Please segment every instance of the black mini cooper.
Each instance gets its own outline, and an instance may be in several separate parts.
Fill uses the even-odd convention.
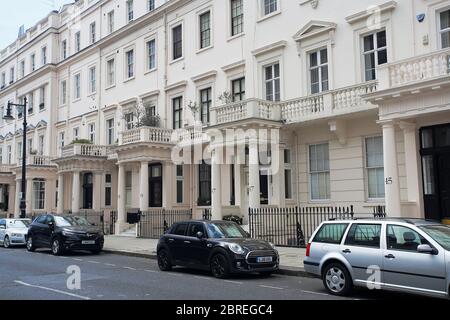
[[[249,235],[237,223],[222,221],[189,221],[176,223],[163,235],[158,244],[157,251],[159,268],[163,271],[170,271],[173,266],[180,266],[211,271],[214,276],[221,279],[226,278],[231,274],[242,273],[259,273],[265,276],[269,276],[279,268],[279,256],[273,245],[265,241],[251,239]]]

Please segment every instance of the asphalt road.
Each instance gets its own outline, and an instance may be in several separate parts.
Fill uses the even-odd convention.
[[[171,272],[160,272],[155,260],[102,253],[97,256],[82,252],[72,253],[62,257],[55,257],[47,250],[39,250],[31,254],[23,248],[4,249],[0,247],[0,300],[166,300],[236,300],[240,301],[251,300],[318,300],[341,299],[393,299],[400,298],[397,294],[364,290],[357,290],[351,298],[340,298],[328,295],[319,279],[275,275],[270,278],[263,278],[257,275],[236,276],[228,280],[219,280],[212,277],[207,273],[177,267]],[[73,290],[68,288],[67,281],[70,276],[66,271],[73,266],[79,267],[81,272],[81,289]]]

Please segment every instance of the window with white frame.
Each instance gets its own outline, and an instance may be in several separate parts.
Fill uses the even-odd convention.
[[[108,119],[106,122],[107,132],[107,144],[109,145],[113,145],[115,142],[115,122],[113,117],[112,119]]]
[[[184,176],[184,169],[183,165],[177,165],[176,168],[176,183],[177,183],[176,187],[177,192],[176,194],[177,204],[182,204],[184,201]]]
[[[310,53],[309,56],[310,92],[312,94],[314,94],[329,90],[329,83],[328,60],[328,50],[325,48]]]
[[[330,200],[330,175],[329,152],[329,146],[328,142],[323,144],[309,145],[310,182],[310,186],[311,200]]]
[[[201,122],[204,124],[208,124],[210,120],[210,110],[212,106],[212,88],[211,87],[200,90],[200,97],[201,101],[200,102],[200,106]]]
[[[115,60],[114,58],[107,60],[107,86],[110,87],[115,85]]]
[[[182,102],[183,98],[181,97],[177,97],[172,99],[173,115],[173,129],[181,129],[183,126],[183,117],[182,115],[183,111]]]
[[[134,17],[134,1],[132,0],[127,0],[126,4],[127,12],[127,22],[129,22],[133,21]]]
[[[265,79],[265,95],[266,100],[271,101],[280,101],[281,97],[280,92],[280,83],[281,79],[280,74],[280,66],[278,62],[271,65],[264,67]]]
[[[94,144],[95,142],[95,123],[92,123],[88,124],[88,137],[90,141],[90,142]]]
[[[172,42],[173,60],[176,60],[182,58],[183,54],[183,52],[182,25],[180,24],[172,29]]]
[[[376,80],[376,70],[377,66],[388,63],[387,54],[387,46],[386,31],[382,30],[365,36],[363,38],[363,50],[364,66],[365,80],[367,81]]]
[[[39,110],[41,111],[45,109],[46,93],[46,87],[44,86],[39,89]]]
[[[74,129],[73,127],[73,140],[78,140],[79,138],[79,127],[75,127]]]
[[[155,0],[148,0],[147,3],[147,7],[148,11],[153,11],[155,8]]]
[[[29,96],[28,97],[28,114],[32,114],[34,111],[34,92],[30,92]]]
[[[44,154],[45,142],[45,135],[39,135],[38,140],[38,153],[39,155],[43,155]]]
[[[9,145],[7,147],[7,164],[11,164],[12,162],[12,147],[13,146]]]
[[[284,189],[285,187],[285,199],[292,199],[293,197],[292,184],[292,167],[291,150],[285,148],[284,153],[284,164],[285,168],[284,172],[285,178],[284,180],[285,184]]]
[[[74,99],[76,100],[81,98],[81,74],[76,74],[74,77]]]
[[[36,210],[44,210],[45,208],[45,180],[41,179],[34,179],[33,182],[33,199],[34,197],[33,205],[33,209]]]
[[[442,49],[450,47],[450,9],[449,9],[439,13],[439,28],[440,44]]]
[[[32,153],[33,149],[33,139],[31,138],[29,138],[27,142],[27,149],[28,147],[27,154],[30,155]]]
[[[33,52],[33,54],[31,54],[30,59],[30,67],[32,72],[35,71],[36,67],[36,56]]]
[[[147,41],[146,46],[147,50],[147,70],[152,70],[156,68],[156,40],[154,39]]]
[[[134,77],[134,65],[135,67],[134,58],[134,50],[132,49],[128,51],[127,51],[125,55],[126,55],[126,79],[130,79]]]
[[[200,34],[200,49],[203,49],[211,46],[211,13],[212,12],[208,11],[204,13],[203,13],[199,16]]]
[[[65,132],[60,132],[59,135],[59,142],[58,144],[61,150],[65,145]]]
[[[15,79],[15,69],[16,68],[12,67],[10,69],[10,84],[14,83]]]
[[[383,139],[381,135],[376,137],[369,137],[365,139],[366,159],[366,171],[367,179],[368,199],[383,199],[385,196],[384,167],[383,150]]]
[[[42,47],[41,50],[41,63],[42,65],[46,65],[47,63],[47,47]]]
[[[63,60],[67,58],[67,40],[63,40],[61,44],[61,59]]]
[[[6,85],[6,74],[4,71],[1,76],[1,88],[3,89]]]
[[[109,34],[114,32],[115,24],[115,17],[114,10],[113,10],[109,12],[107,16],[108,18],[108,32]]]
[[[65,105],[67,101],[67,81],[65,80],[64,79],[61,83],[60,100],[60,105]]]
[[[96,22],[92,22],[90,25],[90,43],[93,44],[96,42]]]
[[[19,69],[20,75],[19,73],[20,78],[24,78],[25,76],[25,62],[23,59],[20,63],[20,71]]]
[[[245,99],[245,77],[241,77],[243,78],[236,79],[232,81],[232,96],[233,102],[246,100]]]
[[[125,122],[127,130],[130,130],[134,128],[135,126],[135,119],[133,111],[125,114]]]
[[[79,52],[81,49],[81,35],[80,31],[79,31],[75,33],[75,52]]]
[[[243,4],[243,0],[231,0],[230,4],[231,8],[231,35],[234,36],[243,33],[244,29],[244,17]]]
[[[105,175],[105,206],[108,207],[112,206],[112,175],[108,173],[106,174]]]
[[[263,15],[268,15],[274,12],[278,11],[278,0],[262,0],[263,11]]]
[[[0,146],[0,164],[3,164],[3,146]]]
[[[96,92],[96,67],[91,67],[89,70],[89,93],[92,94]]]

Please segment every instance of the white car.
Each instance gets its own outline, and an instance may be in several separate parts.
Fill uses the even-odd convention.
[[[28,231],[28,228],[31,223],[31,219],[0,219],[0,243],[6,248],[13,246],[26,245],[26,239]]]

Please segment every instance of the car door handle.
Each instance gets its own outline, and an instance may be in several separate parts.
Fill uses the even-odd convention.
[[[191,244],[191,241],[184,241],[185,244]]]
[[[213,245],[210,243],[208,243],[207,246],[209,248],[211,248]]]
[[[174,242],[176,240],[174,239],[168,239],[169,242]]]
[[[346,250],[341,251],[346,254],[350,254],[351,252],[351,250],[349,249],[344,249]]]
[[[385,258],[390,259],[395,259],[395,256],[392,254],[388,254],[390,255],[386,255]]]

